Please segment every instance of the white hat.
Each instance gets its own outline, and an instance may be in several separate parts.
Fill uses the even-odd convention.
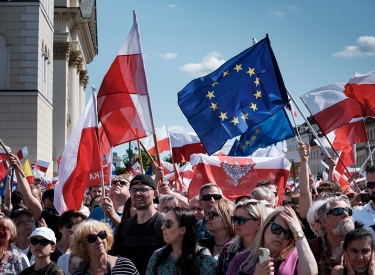
[[[56,238],[54,232],[49,228],[43,227],[39,227],[41,228],[36,228],[31,234],[28,238],[29,239],[33,237],[38,236],[42,237],[56,244]]]

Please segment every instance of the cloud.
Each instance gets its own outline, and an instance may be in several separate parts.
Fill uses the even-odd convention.
[[[190,63],[183,65],[180,69],[184,74],[189,75],[194,77],[198,77],[206,75],[212,72],[222,65],[226,61],[223,59],[218,59],[222,56],[219,52],[215,51],[209,53],[205,56],[201,62],[197,63]]]
[[[176,53],[166,53],[164,54],[155,54],[158,56],[162,57],[166,59],[173,60],[177,58],[178,54]]]
[[[166,6],[169,8],[176,8],[176,5],[174,4],[170,4]]]
[[[168,131],[171,133],[187,133],[192,131],[191,129],[187,129],[181,126],[177,125],[171,125],[173,126],[168,126]]]
[[[344,50],[340,52],[336,53],[333,54],[334,57],[346,57],[367,56],[374,56],[375,54],[375,37],[373,36],[362,36],[357,39],[357,42],[358,46],[345,46]]]
[[[271,16],[275,17],[280,18],[284,16],[284,12],[278,11],[273,11],[271,14]]]
[[[298,10],[298,7],[297,6],[290,5],[287,7],[291,10],[296,11]]]

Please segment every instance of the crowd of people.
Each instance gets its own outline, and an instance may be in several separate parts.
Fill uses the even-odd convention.
[[[87,188],[87,196],[79,209],[58,213],[54,206],[54,190],[41,191],[39,184],[29,184],[17,168],[14,173],[17,177],[18,189],[12,191],[5,189],[0,218],[0,274],[64,274],[68,275],[105,274],[163,274],[168,275],[183,274],[222,275],[226,274],[281,275],[314,275],[366,275],[375,274],[375,166],[368,167],[366,179],[367,191],[372,199],[367,203],[362,201],[363,193],[357,193],[347,196],[348,190],[343,190],[339,184],[332,179],[334,162],[330,161],[330,178],[313,188],[313,179],[309,173],[308,160],[310,152],[310,144],[300,142],[298,151],[301,158],[299,181],[300,191],[296,192],[286,189],[283,198],[279,198],[279,187],[269,179],[262,179],[250,193],[241,195],[234,201],[228,200],[218,184],[206,183],[189,201],[184,193],[173,191],[167,183],[163,182],[163,169],[154,164],[155,179],[141,173],[131,179],[126,175],[115,176],[105,190],[100,185]],[[14,154],[10,154],[8,161],[12,167],[21,167],[21,163]]]

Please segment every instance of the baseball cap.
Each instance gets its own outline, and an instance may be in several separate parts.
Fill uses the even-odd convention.
[[[15,219],[17,217],[22,214],[26,214],[30,216],[31,217],[33,217],[33,213],[30,209],[24,208],[16,208],[11,211],[10,217],[11,219]]]
[[[43,227],[39,227],[34,230],[28,238],[29,239],[33,237],[38,236],[42,237],[56,244],[56,240],[55,233],[49,228]]]
[[[151,176],[143,174],[138,174],[140,175],[136,175],[131,181],[130,184],[130,188],[134,185],[138,184],[142,184],[146,185],[150,187],[154,190],[156,190],[156,186],[155,183],[151,177]]]

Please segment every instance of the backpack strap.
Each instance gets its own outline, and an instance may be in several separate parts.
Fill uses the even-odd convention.
[[[162,225],[166,214],[159,212],[158,211],[157,216],[158,214],[157,219],[154,226],[154,230],[155,234],[158,239],[163,239],[163,232],[161,228]]]
[[[318,262],[320,258],[321,242],[320,237],[316,237],[310,241],[310,247],[313,254],[317,263],[319,263]]]
[[[124,221],[124,224],[122,230],[121,228],[121,232],[117,232],[120,233],[122,238],[126,238],[125,237],[129,231],[136,220],[137,215],[134,216]]]

